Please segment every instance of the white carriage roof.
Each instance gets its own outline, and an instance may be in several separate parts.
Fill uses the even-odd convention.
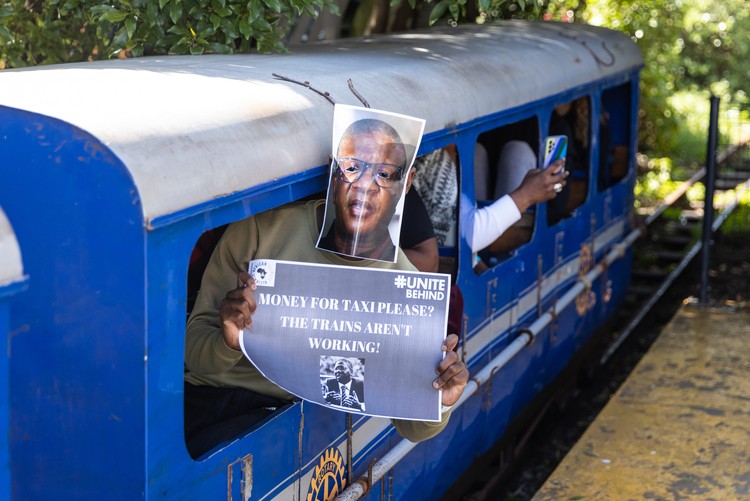
[[[23,270],[20,249],[13,230],[8,220],[4,211],[0,207],[0,287],[4,286],[23,279]]]
[[[511,21],[485,26],[474,26],[330,42],[297,49],[284,55],[218,55],[150,57],[41,67],[0,72],[0,104],[55,117],[87,131],[108,146],[126,165],[140,194],[145,221],[325,163],[330,151],[333,106],[308,88],[273,78],[273,72],[304,82],[329,93],[336,102],[361,105],[346,85],[349,78],[372,107],[426,119],[425,133],[513,107],[581,85],[594,79],[641,67],[643,58],[634,44],[622,33],[587,25]]]

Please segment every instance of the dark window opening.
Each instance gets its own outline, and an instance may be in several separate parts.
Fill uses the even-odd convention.
[[[187,280],[187,309],[186,314],[189,316],[195,304],[203,275],[209,260],[213,251],[228,225],[222,225],[205,232],[200,236],[191,254],[189,264]]]
[[[484,133],[479,136],[475,154],[475,190],[478,208],[486,207],[518,188],[529,170],[538,167],[539,124],[536,117],[531,117]],[[519,248],[531,240],[535,224],[536,207],[531,207],[521,215],[521,219],[513,224],[501,234],[494,236],[491,244],[486,248],[479,250],[474,269],[478,273],[498,264],[512,255]]]
[[[549,135],[564,135],[568,137],[568,146],[565,167],[570,173],[565,187],[554,199],[547,202],[547,215],[548,225],[552,226],[561,220],[572,216],[574,210],[585,202],[589,183],[589,162],[591,147],[591,101],[589,97],[585,96],[569,102],[561,104],[554,108],[550,117]]]
[[[628,172],[629,149],[631,134],[631,85],[627,83],[614,88],[605,90],[602,94],[602,112],[599,118],[599,160],[600,164],[599,168],[598,185],[599,189],[603,190],[615,184],[626,176]]]

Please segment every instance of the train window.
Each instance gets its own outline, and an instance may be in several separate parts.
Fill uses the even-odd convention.
[[[478,208],[486,207],[513,191],[519,186],[528,171],[538,166],[539,122],[536,117],[531,117],[486,132],[480,135],[475,150],[475,190]],[[531,240],[534,228],[535,216],[535,208],[531,208],[523,214],[521,219],[508,228],[501,234],[496,236],[490,245],[483,249],[475,249],[478,255],[475,270],[478,274],[488,267],[498,264],[507,258],[517,249]]]
[[[598,180],[598,189],[603,190],[615,184],[627,175],[628,167],[628,151],[630,142],[631,120],[630,110],[631,92],[630,84],[626,83],[617,87],[605,90],[602,94],[602,112],[599,119],[599,148],[600,154],[599,158],[600,164]]]
[[[193,459],[202,459],[206,452],[220,444],[227,443],[263,425],[277,409],[285,408],[292,403],[246,389],[218,384],[214,375],[193,373],[189,370],[189,345],[186,345],[186,356],[184,370],[184,384],[183,413],[186,449]],[[195,306],[204,273],[215,249],[229,225],[223,225],[204,232],[198,239],[190,255],[187,277],[187,312],[188,321]],[[239,362],[238,365],[250,366],[249,362]],[[193,362],[198,354],[193,350]],[[212,363],[201,360],[199,364]]]
[[[566,159],[566,168],[570,173],[566,186],[561,193],[547,203],[547,213],[548,225],[552,226],[561,220],[570,217],[575,209],[583,204],[588,190],[591,122],[591,104],[589,96],[584,97],[556,106],[550,115],[549,135],[566,135],[568,139],[568,147]]]
[[[459,159],[456,145],[452,143],[441,148],[417,157],[414,162],[415,172],[412,187],[419,195],[429,215],[440,251],[440,260],[439,271],[443,273],[454,273],[458,230],[459,175]]]

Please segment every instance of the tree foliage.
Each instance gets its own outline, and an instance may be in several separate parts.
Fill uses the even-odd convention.
[[[97,56],[100,44],[95,31],[90,24],[90,18],[84,1],[71,0],[63,2],[57,1],[28,0],[24,3],[18,1],[0,2],[0,69],[4,68],[85,60]]]
[[[93,0],[25,0],[0,3],[0,67],[13,67],[62,62],[71,62],[113,57],[165,54],[188,54],[285,51],[284,39],[297,17],[304,14],[315,18],[323,8],[338,14],[338,7],[334,0],[114,0],[109,2]]]

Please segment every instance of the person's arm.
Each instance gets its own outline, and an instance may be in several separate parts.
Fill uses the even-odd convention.
[[[437,240],[434,236],[409,248],[402,248],[408,259],[419,271],[426,272],[437,272],[439,265],[439,253]]]
[[[469,226],[471,232],[467,237],[473,252],[478,252],[491,244],[513,224],[521,218],[521,214],[533,205],[549,200],[555,197],[557,193],[554,189],[556,182],[564,187],[568,173],[564,168],[564,159],[559,159],[544,170],[534,169],[529,171],[518,188],[508,195],[504,195],[489,206],[478,209],[467,203],[461,206],[467,205],[467,215],[462,216],[462,220],[471,222]]]
[[[417,190],[412,187],[405,195],[404,209],[400,237],[400,245],[409,260],[419,271],[428,272],[437,272],[439,264],[439,254],[437,241],[432,223],[426,208]]]
[[[544,170],[536,169],[528,172],[520,186],[514,191],[510,195],[520,212],[523,212],[531,206],[555,198],[557,194],[565,185],[569,172],[564,169],[565,165],[565,159],[560,158],[551,164]],[[556,191],[554,188],[559,182],[560,190]]]
[[[236,249],[245,249],[249,252],[254,247],[248,236],[247,220],[229,227],[214,251],[204,274],[196,304],[188,321],[185,343],[185,363],[188,370],[197,374],[220,374],[234,367],[244,356],[239,348],[239,331],[250,322],[255,303],[252,293],[253,287],[243,287],[238,277],[243,273],[247,276],[244,284],[251,285],[252,280],[246,270],[247,261],[237,257],[242,254]]]
[[[468,215],[466,220],[471,222],[469,227],[472,232],[466,237],[474,253],[478,252],[491,244],[513,224],[521,218],[521,213],[516,204],[510,195],[505,195],[490,205],[479,209],[470,206]]]

